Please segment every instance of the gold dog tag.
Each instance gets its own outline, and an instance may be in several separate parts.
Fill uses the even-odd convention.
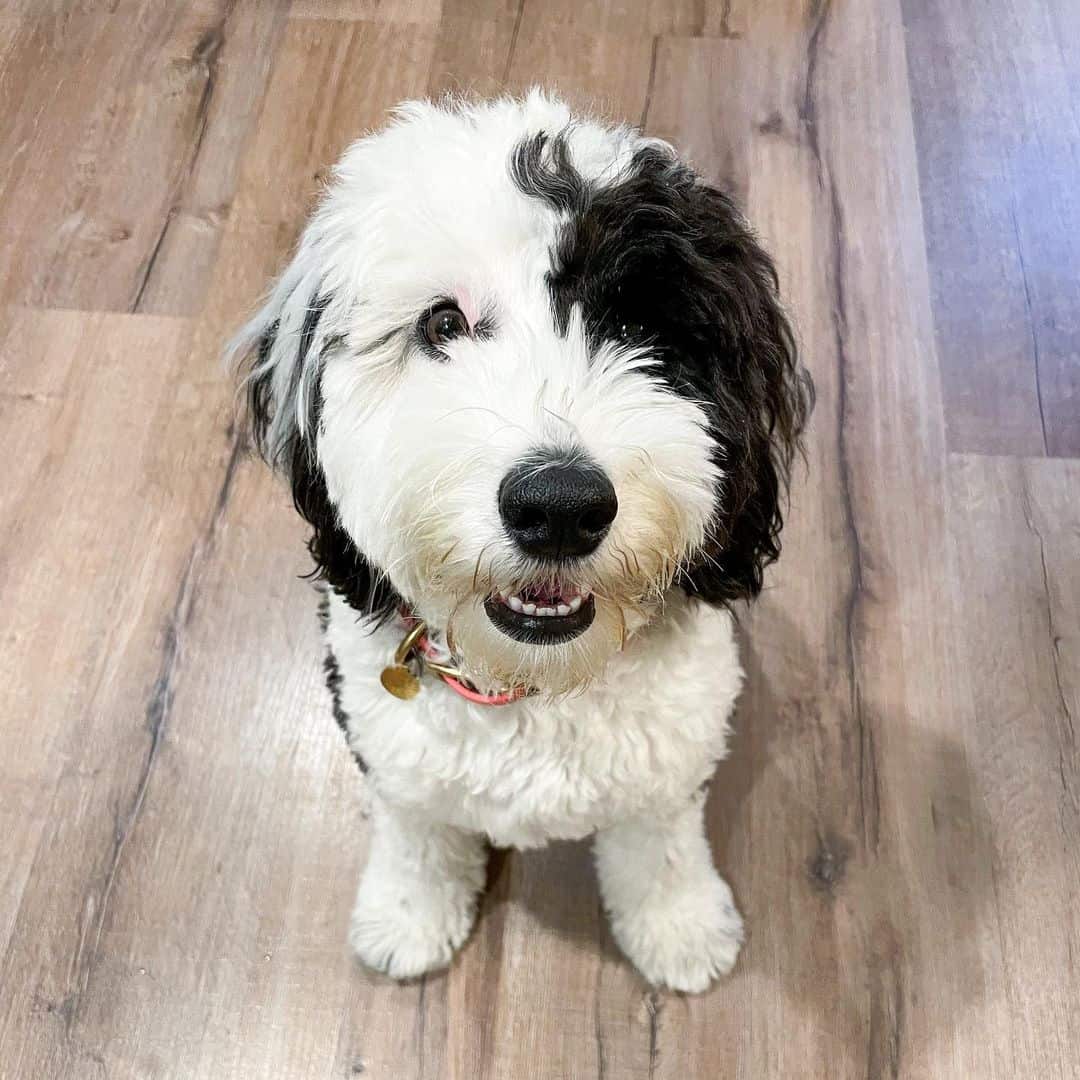
[[[383,669],[380,676],[381,683],[385,690],[400,700],[409,700],[415,697],[420,691],[420,681],[410,669],[403,664],[394,664]]]
[[[381,684],[389,693],[401,700],[410,700],[418,694],[421,687],[419,677],[406,663],[426,632],[426,625],[421,621],[417,621],[409,630],[395,651],[392,664],[383,669],[380,675]]]

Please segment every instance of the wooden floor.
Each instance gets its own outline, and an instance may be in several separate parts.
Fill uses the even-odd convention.
[[[6,0],[0,10],[0,973],[0,1076],[7,1078],[452,1078],[462,1080],[1080,1077],[1080,5],[1070,0],[332,0]],[[701,998],[651,993],[619,957],[603,922],[584,844],[498,858],[479,927],[451,972],[403,987],[363,973],[345,950],[346,921],[366,844],[361,785],[328,709],[300,527],[285,493],[243,451],[219,349],[285,256],[329,162],[398,99],[450,90],[519,90],[538,80],[673,140],[743,201],[777,256],[820,399],[778,566],[759,605],[741,617],[748,674],[733,755],[714,783],[710,820],[716,855],[748,919],[749,941],[733,977]]]

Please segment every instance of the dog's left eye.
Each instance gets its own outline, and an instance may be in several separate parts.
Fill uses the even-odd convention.
[[[453,304],[443,304],[432,309],[425,317],[422,323],[422,330],[427,341],[434,346],[439,346],[459,337],[468,335],[470,330],[467,320],[459,308]]]
[[[620,341],[626,342],[635,341],[641,339],[645,333],[643,325],[639,323],[630,321],[624,321],[619,324],[617,328],[617,335]]]

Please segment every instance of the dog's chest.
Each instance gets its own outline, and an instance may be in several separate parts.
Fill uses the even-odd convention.
[[[672,626],[650,631],[648,637],[613,660],[607,677],[583,694],[552,702],[531,699],[501,707],[471,705],[434,680],[426,679],[419,697],[401,703],[383,691],[377,676],[395,640],[391,632],[366,633],[347,610],[332,615],[328,635],[343,675],[342,700],[348,719],[350,742],[369,764],[371,782],[382,797],[440,820],[489,835],[497,844],[534,846],[555,838],[575,838],[634,815],[678,807],[709,775],[724,751],[729,716],[742,677],[727,613],[697,608],[679,613]]]

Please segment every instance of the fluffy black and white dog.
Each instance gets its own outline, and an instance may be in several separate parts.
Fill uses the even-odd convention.
[[[337,713],[371,786],[373,835],[351,923],[351,944],[364,963],[403,978],[446,965],[470,932],[484,880],[487,842],[521,848],[593,835],[601,893],[618,943],[650,982],[696,992],[733,966],[744,932],[729,888],[713,867],[703,827],[704,785],[725,753],[729,717],[742,680],[728,604],[759,593],[764,566],[778,556],[781,503],[811,394],[778,298],[775,270],[736,208],[657,139],[573,116],[564,104],[535,90],[523,100],[403,104],[390,127],[351,146],[271,298],[236,339],[250,366],[247,383],[255,438],[264,455],[289,478],[297,508],[313,529],[310,550],[327,587],[324,616]]]

